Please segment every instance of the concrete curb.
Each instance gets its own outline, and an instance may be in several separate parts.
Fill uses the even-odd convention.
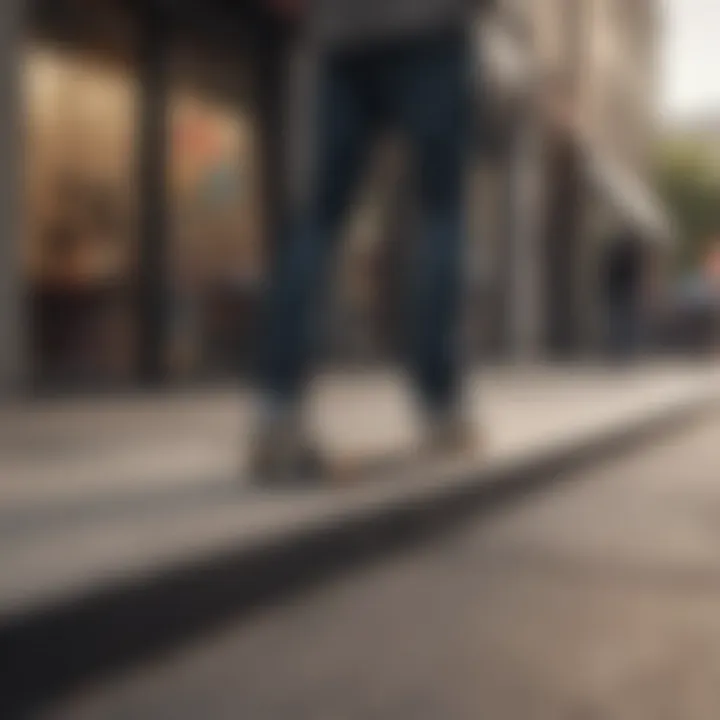
[[[150,577],[124,578],[124,582],[0,624],[0,718],[25,717],[73,688],[208,631],[322,579],[391,550],[456,525],[459,521],[567,478],[572,471],[632,449],[700,419],[718,406],[716,396],[699,394],[587,436],[490,467],[458,469],[435,482],[408,486],[402,498],[396,493],[377,501],[360,503],[265,538],[262,542],[248,543],[193,560]]]

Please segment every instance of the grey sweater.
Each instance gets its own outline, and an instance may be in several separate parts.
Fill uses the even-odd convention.
[[[430,31],[464,27],[468,21],[471,9],[481,4],[478,0],[310,0],[310,32],[323,46],[342,47],[360,43],[424,33]]]

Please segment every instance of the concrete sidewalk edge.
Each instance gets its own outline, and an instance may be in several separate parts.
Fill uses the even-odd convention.
[[[132,578],[69,602],[0,623],[0,717],[23,717],[73,688],[190,639],[301,589],[336,572],[347,570],[378,555],[457,524],[461,520],[567,478],[569,472],[629,450],[700,419],[718,406],[718,397],[698,394],[570,443],[556,445],[492,467],[467,469],[443,481],[419,488],[409,485],[403,499],[395,496],[385,501],[362,503],[359,507],[268,537],[266,542],[228,548],[149,577]]]

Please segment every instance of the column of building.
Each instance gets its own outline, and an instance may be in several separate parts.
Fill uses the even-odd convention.
[[[27,376],[30,362],[26,340],[26,334],[30,325],[24,300],[22,257],[22,185],[21,172],[23,147],[22,138],[23,123],[21,103],[20,78],[23,44],[23,0],[4,0],[0,5],[0,157],[2,161],[0,176],[0,397],[7,397],[17,392],[22,386]]]
[[[165,17],[149,9],[142,18],[139,42],[139,70],[140,88],[138,114],[137,179],[138,207],[138,293],[137,298],[138,340],[137,355],[139,380],[148,385],[157,385],[165,378],[169,327],[168,319],[169,291],[167,174],[168,176],[168,85],[167,64],[169,54],[168,31]]]
[[[508,147],[506,181],[505,264],[505,286],[504,320],[507,357],[514,362],[529,362],[537,358],[542,349],[541,277],[542,269],[541,255],[542,229],[540,197],[540,176],[542,169],[542,143],[533,114],[523,108],[516,119]]]

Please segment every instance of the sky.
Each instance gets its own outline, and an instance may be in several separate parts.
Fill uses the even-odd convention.
[[[662,108],[667,117],[685,117],[715,110],[720,114],[720,31],[720,0],[661,0],[665,4]]]

